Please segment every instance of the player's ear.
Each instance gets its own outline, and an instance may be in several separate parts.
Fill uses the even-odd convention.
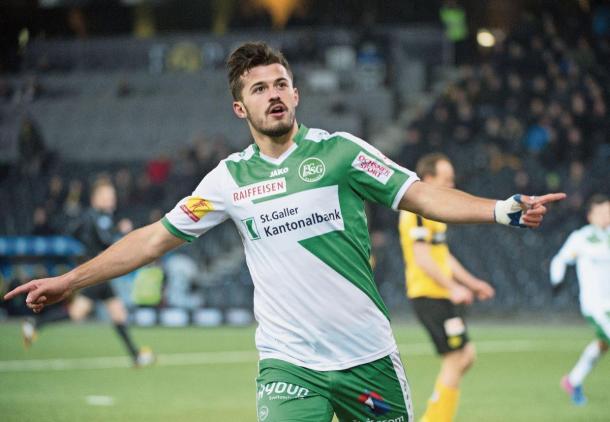
[[[234,101],[232,105],[233,105],[233,110],[237,117],[243,119],[247,117],[246,109],[244,105],[241,101]]]
[[[298,106],[299,102],[299,93],[297,88],[296,87],[292,89],[294,90],[295,107]]]

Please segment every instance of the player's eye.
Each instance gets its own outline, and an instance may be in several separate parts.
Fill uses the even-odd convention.
[[[260,93],[264,91],[264,86],[260,85],[258,86],[253,89],[253,93]]]

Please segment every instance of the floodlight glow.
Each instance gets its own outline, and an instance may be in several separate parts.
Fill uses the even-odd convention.
[[[496,41],[495,37],[489,30],[485,29],[480,29],[477,34],[477,41],[480,46],[485,47],[492,47],[494,46]]]

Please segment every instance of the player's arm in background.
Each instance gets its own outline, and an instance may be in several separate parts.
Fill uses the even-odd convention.
[[[426,241],[432,236],[431,230],[419,216],[410,216],[418,219],[417,226],[413,227],[409,224],[407,214],[403,212],[399,221],[399,230],[403,236],[408,236],[413,242],[413,251],[415,262],[424,272],[428,276],[438,284],[448,290],[451,295],[450,300],[454,303],[458,304],[462,303],[467,304],[471,303],[473,299],[472,293],[451,278],[444,274],[432,257],[430,244]]]
[[[550,266],[550,280],[553,287],[556,290],[559,285],[563,282],[567,266],[574,264],[578,254],[578,238],[576,232],[573,232],[568,238],[557,254],[552,258]]]
[[[449,253],[449,264],[453,274],[453,278],[458,282],[472,291],[479,300],[485,300],[493,298],[495,294],[495,291],[489,283],[483,280],[478,278],[468,271],[459,261],[456,257]]]
[[[547,210],[544,204],[564,199],[566,195],[562,193],[556,193],[539,196],[514,195],[508,199],[499,201],[475,196],[459,190],[434,186],[425,182],[417,181],[407,189],[399,203],[399,209],[410,211],[430,219],[447,223],[492,223],[496,222],[507,225],[535,228],[540,225]]]
[[[170,233],[159,221],[131,232],[94,258],[66,273],[56,277],[33,280],[18,287],[5,295],[3,299],[8,300],[20,294],[27,294],[26,301],[27,306],[35,312],[40,312],[44,306],[52,304],[67,298],[76,290],[106,281],[128,273],[158,258],[170,250],[182,245],[185,241]]]
[[[446,277],[431,256],[430,245],[427,243],[420,241],[416,241],[413,246],[413,250],[416,263],[420,266],[425,273],[437,283],[447,289],[451,295],[450,300],[456,304],[470,304],[473,300],[472,292],[450,277]]]

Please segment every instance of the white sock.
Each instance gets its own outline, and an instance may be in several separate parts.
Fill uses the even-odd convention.
[[[588,345],[584,350],[575,366],[569,374],[568,379],[573,386],[578,386],[582,384],[585,378],[595,365],[601,354],[599,343],[596,339]]]

